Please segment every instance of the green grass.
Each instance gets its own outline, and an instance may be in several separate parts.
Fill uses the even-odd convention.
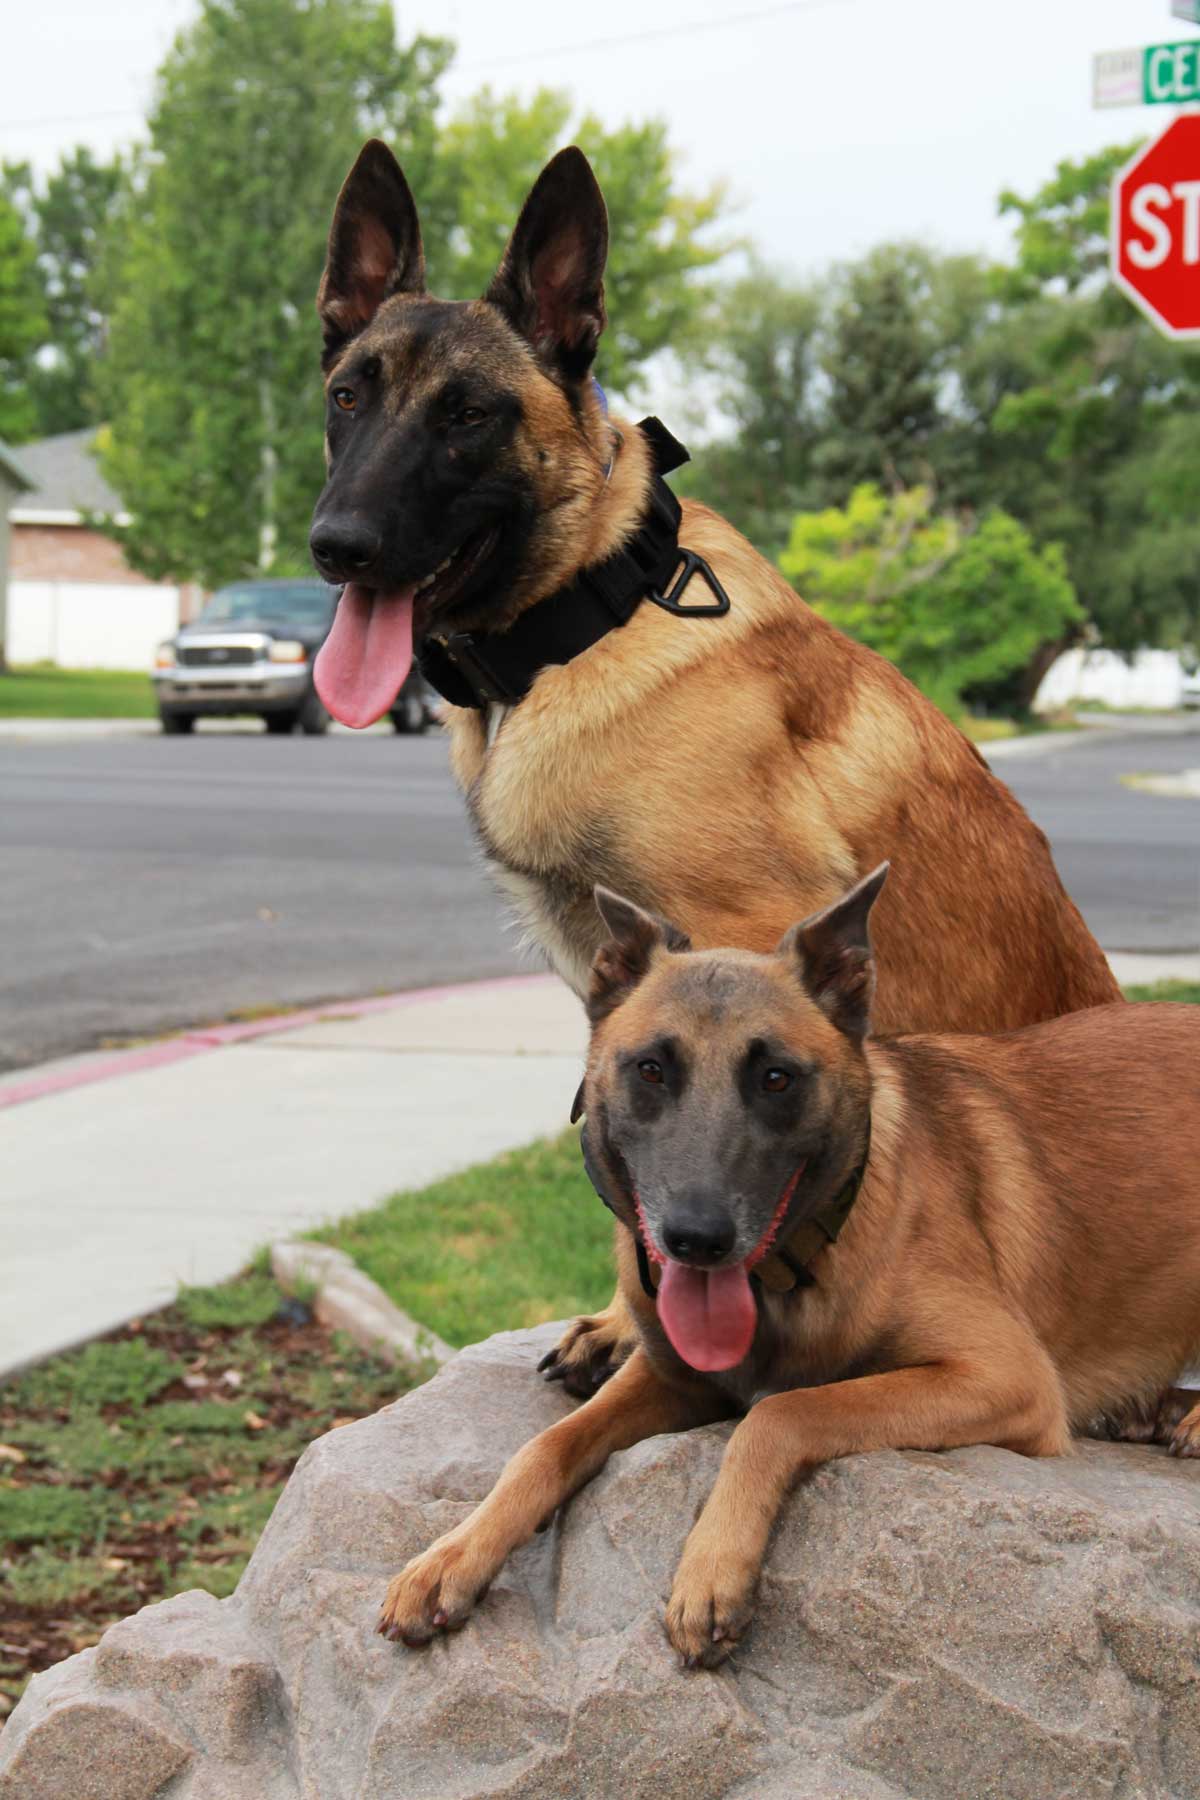
[[[267,1324],[279,1307],[279,1289],[269,1274],[252,1272],[237,1282],[214,1287],[182,1287],[175,1304],[187,1324],[203,1329],[246,1328]]]
[[[15,668],[0,675],[0,718],[139,718],[156,716],[156,707],[151,683],[146,671],[72,670],[45,664]]]
[[[600,1307],[610,1298],[614,1276],[611,1219],[583,1173],[575,1130],[413,1192],[399,1193],[371,1212],[354,1215],[314,1235],[348,1252],[399,1305],[454,1346],[477,1341],[497,1330],[530,1325]]]
[[[1177,980],[1166,980],[1154,984],[1129,986],[1124,989],[1125,997],[1134,1002],[1165,1001],[1200,1004],[1200,983]]]
[[[966,715],[959,722],[961,730],[975,743],[982,744],[1010,738],[1021,734],[1022,729],[1015,720]]]
[[[219,1288],[185,1289],[172,1307],[0,1384],[0,1725],[31,1674],[96,1641],[107,1624],[148,1602],[199,1586],[221,1597],[231,1593],[297,1456],[319,1434],[392,1401],[421,1378],[421,1370],[391,1367],[298,1312],[259,1268]]]
[[[25,1405],[32,1410],[56,1406],[94,1408],[116,1405],[140,1406],[150,1401],[183,1373],[183,1366],[160,1349],[139,1338],[113,1342],[95,1341],[73,1355],[56,1358],[29,1371],[17,1384]]]

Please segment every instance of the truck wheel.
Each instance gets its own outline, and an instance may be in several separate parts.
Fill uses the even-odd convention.
[[[301,730],[305,735],[322,735],[328,731],[331,717],[314,689],[310,689],[299,710],[299,722]]]
[[[186,713],[160,710],[160,719],[161,729],[164,735],[183,735],[192,733],[196,716]]]
[[[391,715],[394,728],[398,734],[409,735],[421,735],[427,730],[428,720],[423,702],[419,695],[407,694],[401,696],[399,703]]]

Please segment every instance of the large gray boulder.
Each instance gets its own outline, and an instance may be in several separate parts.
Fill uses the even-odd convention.
[[[550,1530],[515,1556],[463,1633],[414,1654],[373,1633],[387,1577],[483,1496],[510,1452],[570,1405],[532,1373],[558,1328],[502,1335],[459,1355],[435,1380],[382,1413],[316,1441],[295,1471],[234,1598],[184,1594],[112,1627],[99,1646],[36,1678],[0,1740],[0,1797],[4,1800],[469,1800],[476,1796],[716,1800],[1151,1800],[1200,1796],[1200,1468],[1144,1447],[1084,1444],[1073,1458],[1036,1462],[994,1449],[862,1456],[826,1467],[794,1494],[771,1553],[753,1633],[720,1672],[681,1673],[660,1621],[680,1546],[717,1470],[727,1426],[652,1440],[616,1458]]]

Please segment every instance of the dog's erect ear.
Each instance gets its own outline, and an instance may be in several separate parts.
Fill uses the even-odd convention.
[[[833,904],[792,927],[781,940],[776,953],[796,959],[805,988],[837,1028],[854,1039],[866,1036],[875,983],[875,969],[869,933],[869,913],[887,878],[890,865],[885,861]]]
[[[411,192],[393,153],[378,139],[366,142],[339,193],[329,236],[326,264],[318,290],[317,307],[324,329],[327,354],[336,350],[369,323],[384,300],[398,293],[424,293],[425,270],[418,216]]]
[[[499,308],[534,349],[572,379],[581,379],[590,369],[606,319],[602,282],[608,243],[608,223],[603,197],[586,157],[577,147],[570,147],[558,153],[544,169],[524,205],[500,265],[484,297]]]
[[[603,887],[598,886],[593,890],[597,908],[611,935],[610,940],[601,947],[593,961],[588,999],[588,1014],[593,1025],[613,1009],[644,978],[656,949],[663,948],[676,953],[691,950],[690,941],[684,933],[670,923]]]

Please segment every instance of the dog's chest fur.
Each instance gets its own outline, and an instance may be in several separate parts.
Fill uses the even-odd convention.
[[[616,838],[596,797],[607,790],[599,769],[592,781],[581,779],[580,759],[562,756],[553,770],[547,768],[508,709],[496,708],[486,723],[483,750],[464,785],[469,814],[490,876],[509,904],[524,943],[541,951],[561,978],[581,996],[586,993],[590,966],[603,935],[592,891],[597,882],[640,894],[645,880],[618,850]]]

